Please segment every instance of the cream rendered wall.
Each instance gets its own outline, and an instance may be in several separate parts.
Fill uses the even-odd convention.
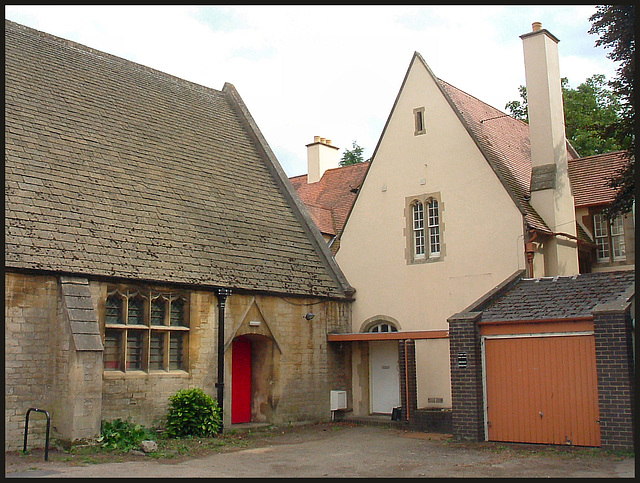
[[[470,304],[516,271],[525,267],[523,248],[523,223],[522,216],[435,83],[428,69],[417,56],[411,67],[341,239],[341,247],[336,259],[356,292],[352,320],[354,332],[360,331],[363,321],[380,314],[397,319],[401,330],[427,330],[448,329],[447,318]],[[408,265],[405,252],[407,248],[405,209],[407,196],[439,192],[441,201],[441,223],[443,256],[440,261]],[[418,341],[416,348],[418,380],[418,407],[451,407],[448,340]],[[424,106],[426,134],[415,136],[413,109]],[[434,405],[427,402],[429,397],[443,397],[443,403]],[[354,389],[354,396],[365,392]],[[354,400],[354,409],[360,403]]]

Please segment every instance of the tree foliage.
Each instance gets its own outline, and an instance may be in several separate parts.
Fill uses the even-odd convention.
[[[598,34],[599,38],[595,44],[612,50],[606,56],[620,64],[617,70],[617,77],[611,83],[613,89],[622,101],[621,121],[611,126],[615,136],[629,153],[629,164],[609,180],[609,186],[618,189],[617,195],[612,203],[605,211],[610,218],[632,211],[635,200],[635,114],[634,91],[635,55],[635,5],[602,5],[596,7],[596,13],[590,17],[592,26],[588,33]]]
[[[595,45],[611,49],[607,57],[619,63],[616,78],[607,83],[603,75],[594,75],[574,90],[569,87],[566,79],[562,79],[565,117],[565,125],[567,138],[581,156],[586,156],[619,150],[626,150],[629,154],[629,164],[607,181],[609,186],[618,190],[616,198],[605,211],[610,218],[630,212],[635,202],[635,115],[634,92],[635,54],[634,5],[604,5],[596,7],[596,13],[589,18],[593,25],[588,33],[600,35]],[[505,108],[513,117],[528,122],[526,95],[526,87],[520,85],[519,90],[522,101],[512,101],[506,104]]]
[[[562,84],[566,137],[572,145],[581,156],[589,156],[623,149],[623,147],[613,135],[612,125],[620,121],[621,104],[617,95],[608,86],[604,75],[594,75],[574,89],[569,86],[567,77],[561,79]],[[528,109],[526,87],[520,85],[519,90],[522,101],[512,101],[506,104],[506,108],[514,118],[528,122]]]
[[[346,149],[339,163],[340,167],[347,166],[364,162],[363,155],[364,148],[360,147],[355,141],[352,141],[352,150]]]
[[[618,95],[608,88],[604,75],[593,75],[575,89],[571,89],[568,85],[567,78],[563,79],[563,100],[565,115],[565,122],[566,136],[577,151],[582,156],[587,156],[620,150],[623,146],[613,134],[612,127],[620,121],[621,105]]]

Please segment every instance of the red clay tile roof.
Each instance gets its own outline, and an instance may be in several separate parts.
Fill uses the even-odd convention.
[[[368,169],[370,162],[365,162],[348,166],[330,169],[326,171],[318,182],[309,184],[305,175],[290,178],[291,183],[306,206],[312,218],[322,233],[333,236],[340,235],[357,195],[357,191],[360,187]]]
[[[550,231],[547,225],[529,202],[532,165],[528,124],[518,120],[439,79],[440,84],[480,149],[483,151],[494,171],[523,213],[526,222],[532,228],[543,231]],[[575,152],[567,142],[568,159],[573,159]]]
[[[577,159],[569,161],[569,176],[576,207],[583,207],[607,204],[613,201],[617,190],[607,186],[607,181],[626,165],[629,160],[627,151],[617,151],[616,152],[601,154]]]

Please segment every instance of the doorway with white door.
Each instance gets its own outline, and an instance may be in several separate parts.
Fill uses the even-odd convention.
[[[394,408],[400,406],[400,384],[398,350],[398,342],[395,340],[372,342],[369,343],[369,353],[370,359],[369,363],[370,373],[370,412],[373,414],[392,414]]]

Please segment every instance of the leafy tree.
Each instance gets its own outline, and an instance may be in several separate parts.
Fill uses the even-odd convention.
[[[616,198],[606,210],[607,215],[611,218],[631,211],[634,205],[635,196],[635,121],[634,84],[635,60],[635,31],[634,27],[635,5],[602,5],[596,7],[596,13],[589,18],[593,25],[588,33],[600,35],[595,45],[613,49],[606,55],[611,59],[620,63],[617,72],[617,78],[611,83],[613,89],[622,100],[622,117],[621,121],[611,126],[615,136],[630,154],[630,161],[627,166],[609,180],[609,186],[618,189]]]
[[[364,162],[363,156],[363,152],[364,148],[360,147],[355,141],[352,141],[352,150],[346,149],[339,163],[340,167],[347,166]]]
[[[563,100],[565,115],[565,126],[567,138],[581,156],[587,156],[620,150],[624,148],[614,136],[611,127],[620,121],[621,105],[619,98],[612,90],[608,89],[604,75],[593,75],[575,89],[569,88],[567,78],[563,79]]]
[[[511,116],[517,119],[528,123],[528,107],[527,100],[526,87],[521,85],[518,89],[522,102],[518,101],[511,101],[506,104],[505,109],[509,112]]]
[[[616,93],[607,88],[607,83],[603,75],[594,75],[574,89],[569,86],[567,77],[561,79],[562,86],[566,136],[577,151],[582,156],[589,156],[623,149],[622,145],[612,135],[612,125],[620,121],[621,104]],[[512,101],[506,104],[506,108],[512,116],[528,123],[528,109],[526,87],[520,85],[519,90],[522,101]]]

